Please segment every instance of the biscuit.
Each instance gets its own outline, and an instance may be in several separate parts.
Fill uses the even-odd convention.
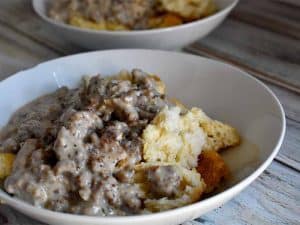
[[[177,14],[187,20],[193,20],[201,18],[201,17],[209,15],[216,11],[216,7],[213,1],[214,0],[160,0],[163,9],[169,12]]]
[[[143,157],[146,162],[156,162],[177,163],[188,169],[196,167],[197,163],[197,158],[200,153],[202,148],[205,143],[205,135],[197,120],[197,116],[191,110],[182,116],[180,107],[165,107],[144,130],[142,135],[144,144],[143,151]]]
[[[218,151],[225,148],[229,147],[236,146],[240,143],[240,137],[236,129],[226,124],[216,120],[214,120],[208,117],[203,111],[198,109],[199,108],[192,108],[191,111],[196,115],[197,115],[201,127],[207,136],[206,138],[206,142],[204,145],[202,150],[209,150]]]

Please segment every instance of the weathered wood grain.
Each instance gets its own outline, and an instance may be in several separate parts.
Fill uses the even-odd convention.
[[[300,41],[247,24],[234,20],[229,19],[209,36],[188,47],[187,50],[193,53],[204,55],[222,60],[240,67],[261,79],[294,91],[300,94],[300,81],[299,77],[300,67]]]
[[[68,54],[75,53],[81,50],[79,47],[75,47],[70,43],[62,38],[62,37],[49,27],[49,25],[40,19],[34,12],[31,4],[31,0],[11,0],[7,1],[0,1],[0,21],[5,24],[10,26],[21,34],[28,37],[33,40],[44,45],[60,54]]]
[[[271,84],[272,83],[266,82],[265,82],[268,86],[276,95],[279,99],[284,108],[286,115],[287,118],[294,121],[299,122],[300,122],[300,95],[296,93],[289,91],[288,91],[284,88],[279,87]]]
[[[44,225],[44,224],[32,219],[5,205],[0,205],[0,224],[3,225]]]
[[[286,135],[282,146],[278,155],[277,155],[275,159],[282,163],[291,167],[300,172],[300,152],[299,148],[300,144],[300,123],[289,119],[287,119],[287,126]]]
[[[291,7],[300,7],[300,2],[297,0],[274,0],[272,1],[278,2],[283,4],[288,5]]]
[[[21,70],[26,69],[35,65],[39,63],[43,60],[46,60],[58,57],[58,54],[35,42],[23,36],[18,33],[13,31],[12,29],[7,27],[0,22],[0,79],[3,79],[9,75]]]
[[[233,11],[230,17],[265,29],[298,39],[300,38],[300,25],[299,0],[298,3],[298,8],[295,0],[291,0],[294,2],[289,2],[286,0],[282,1],[270,0],[259,1],[247,0],[242,0],[238,5]]]
[[[194,221],[184,223],[183,225],[258,225],[295,225],[299,224],[300,218],[299,209],[300,211],[300,198],[299,194],[300,182],[300,174],[291,169],[287,168],[276,162],[273,162],[269,168],[253,183],[239,195],[221,207],[213,211]],[[5,225],[41,225],[41,223],[32,220],[7,206],[0,206],[0,224]]]

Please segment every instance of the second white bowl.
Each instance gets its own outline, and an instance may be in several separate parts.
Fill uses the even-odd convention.
[[[82,47],[90,49],[104,49],[127,48],[138,48],[161,49],[178,49],[195,41],[207,35],[221,23],[238,2],[238,0],[215,0],[216,3],[219,10],[218,12],[210,16],[196,21],[181,25],[167,28],[147,30],[137,31],[101,31],[79,28],[62,23],[56,22],[47,16],[47,6],[50,0],[32,0],[33,8],[37,14],[57,31],[58,35]]]

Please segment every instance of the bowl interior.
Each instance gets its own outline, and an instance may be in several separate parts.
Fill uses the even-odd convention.
[[[228,123],[237,128],[243,139],[242,145],[233,151],[225,151],[224,156],[233,170],[235,179],[234,183],[241,181],[250,174],[271,155],[281,135],[283,124],[282,112],[279,104],[274,96],[261,83],[233,67],[207,59],[185,54],[146,50],[114,50],[110,51],[87,53],[63,58],[45,63],[11,77],[0,83],[0,96],[2,96],[0,104],[1,111],[0,126],[5,126],[11,114],[21,106],[39,96],[51,92],[64,85],[75,88],[83,75],[94,75],[99,73],[105,76],[117,73],[122,69],[140,68],[151,73],[158,74],[166,84],[169,96],[177,98],[187,105],[200,107],[212,117]]]

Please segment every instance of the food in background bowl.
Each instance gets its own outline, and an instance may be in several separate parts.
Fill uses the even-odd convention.
[[[167,98],[165,84],[156,76],[136,69],[131,72],[123,71],[114,76],[101,78],[101,76],[85,77],[78,88],[70,89],[63,87],[52,93],[37,99],[23,107],[14,114],[6,127],[1,132],[0,161],[5,172],[0,174],[7,192],[36,206],[56,211],[99,216],[143,214],[171,209],[190,204],[199,200],[203,194],[213,191],[229,173],[227,166],[217,151],[239,144],[240,139],[236,130],[230,126],[210,118],[199,108],[188,109],[177,100],[173,101]]]
[[[78,27],[99,30],[139,30],[159,28],[174,26],[196,20],[213,14],[216,10],[216,6],[213,0],[129,0],[121,1],[115,0],[56,0],[51,3],[48,14],[52,18],[58,21],[66,23]]]

